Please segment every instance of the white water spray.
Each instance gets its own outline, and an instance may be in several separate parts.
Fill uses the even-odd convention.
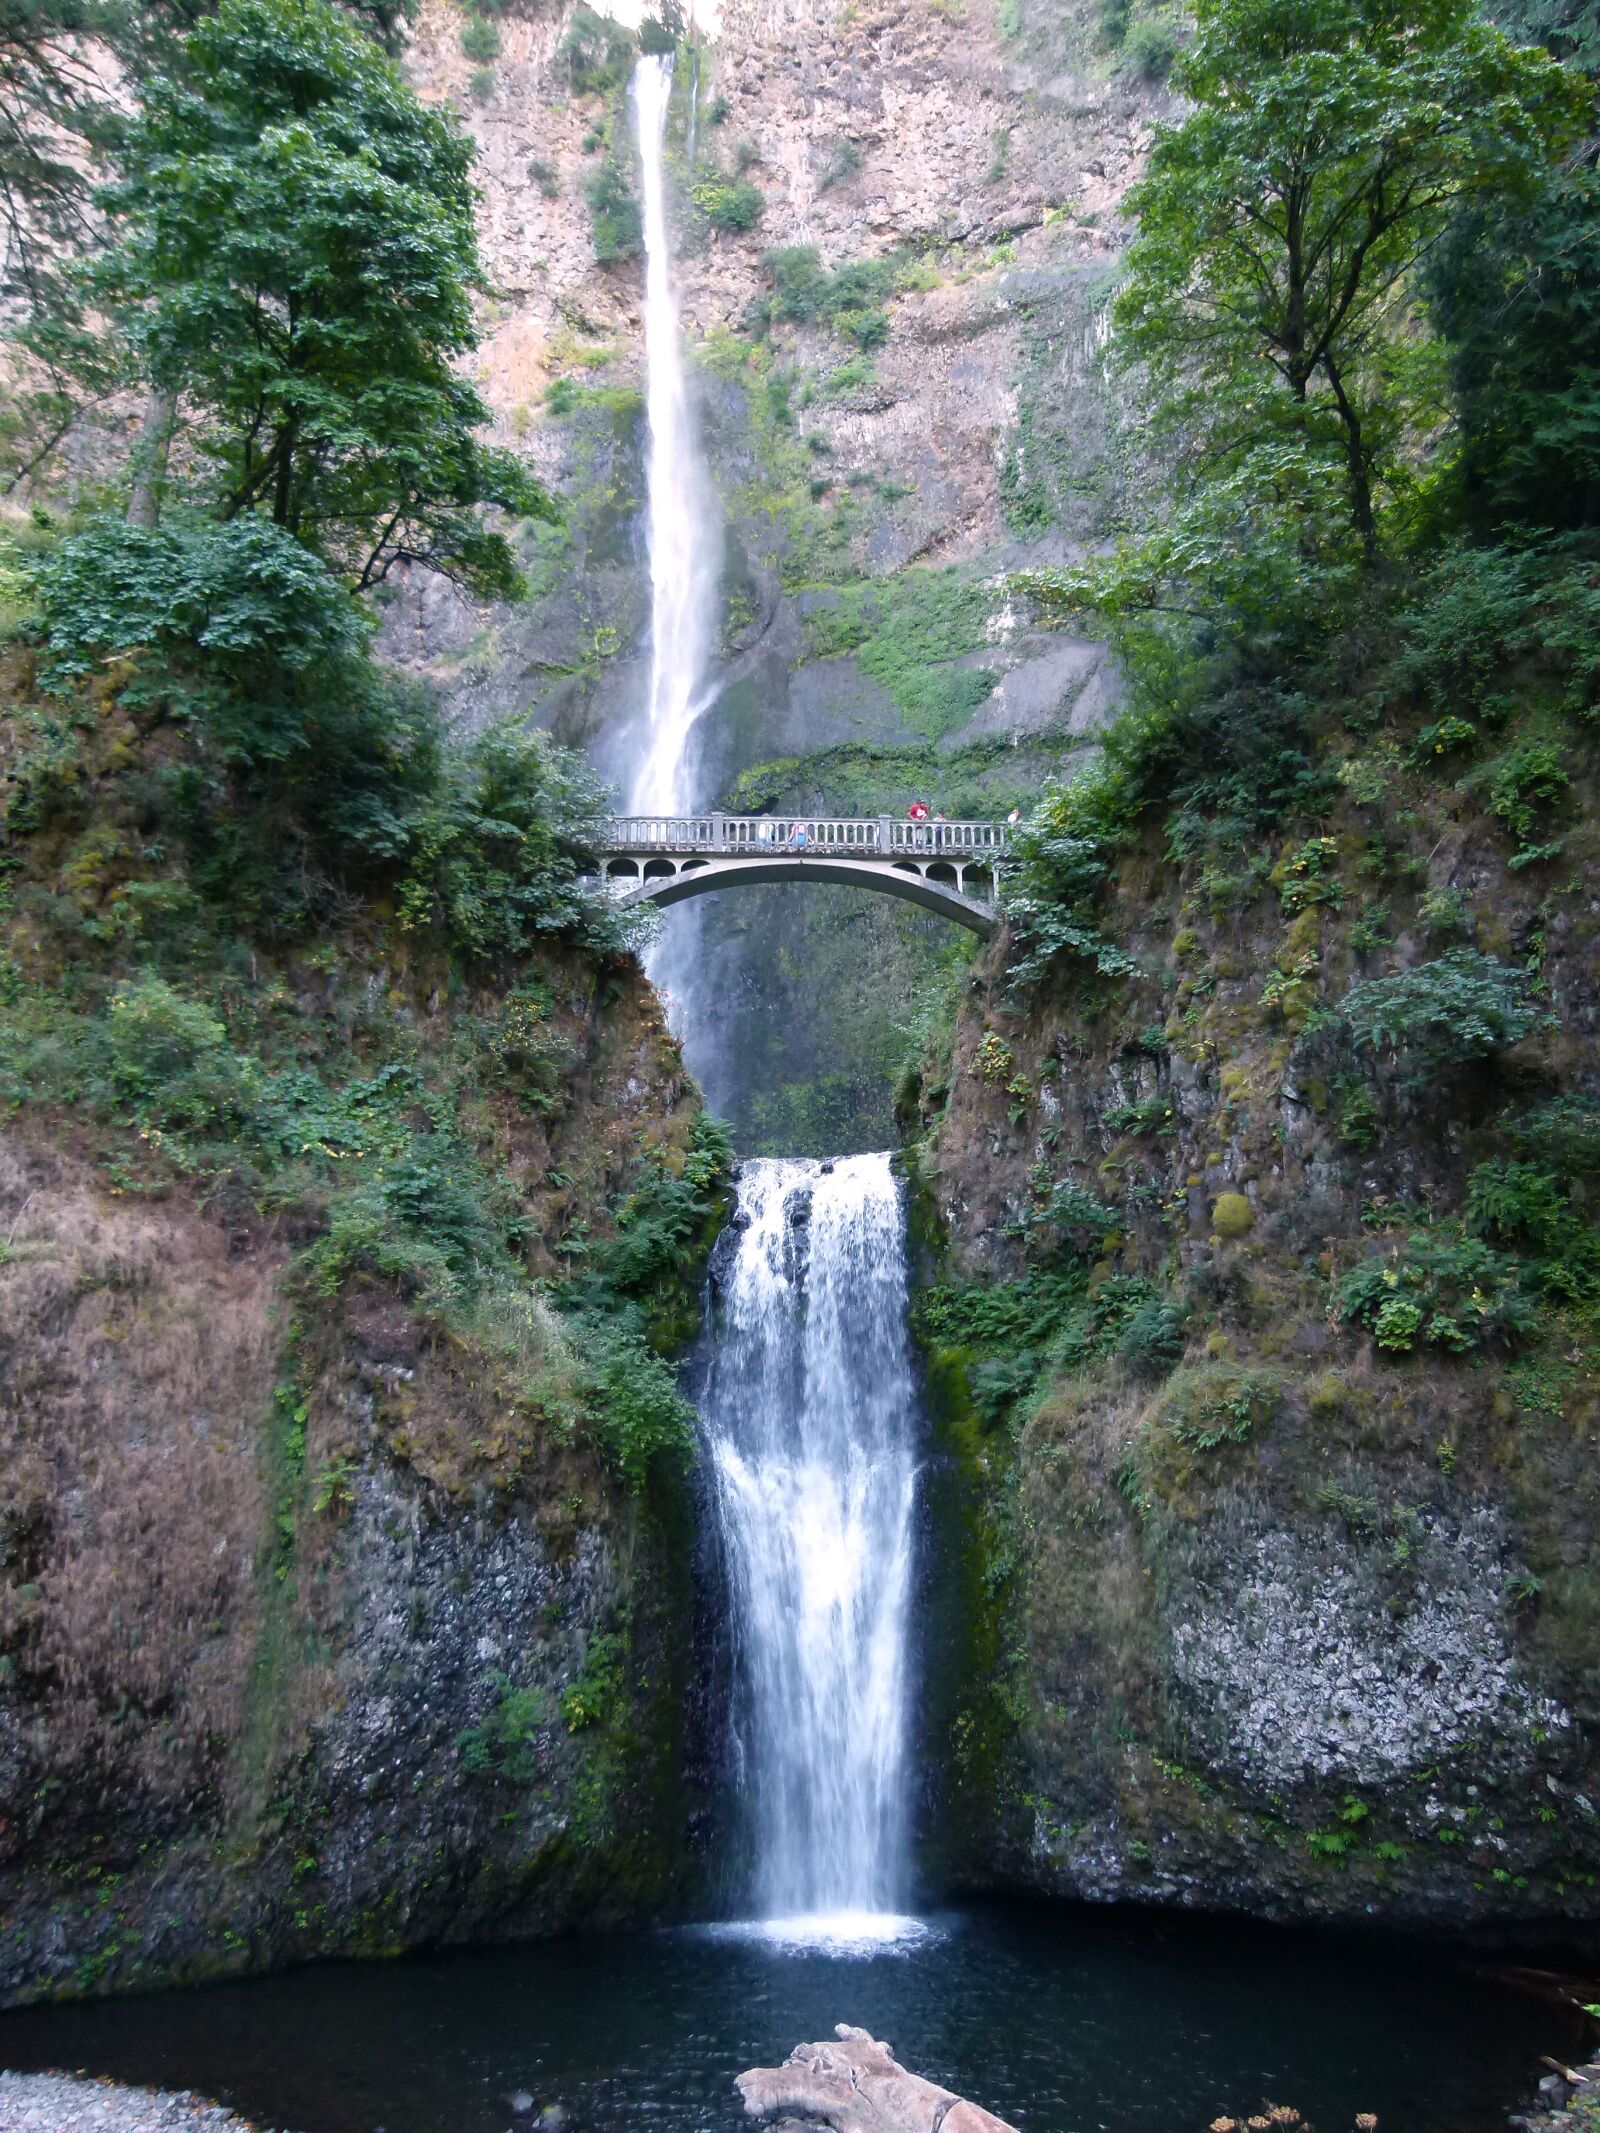
[[[903,1213],[887,1155],[859,1155],[825,1166],[802,1160],[757,1160],[744,1165],[702,1406],[732,1591],[737,1660],[736,1739],[754,1841],[756,1900],[776,1937],[872,1941],[915,1928],[897,1913],[907,1897],[907,1652],[916,1467],[914,1390],[905,1332],[906,1284]]]
[[[722,538],[715,499],[696,437],[682,361],[679,321],[671,280],[664,161],[673,67],[671,55],[643,55],[634,70],[632,97],[641,168],[646,271],[645,335],[648,372],[648,549],[651,586],[651,672],[643,748],[628,799],[631,813],[686,813],[692,801],[684,757],[691,728],[707,702]]]

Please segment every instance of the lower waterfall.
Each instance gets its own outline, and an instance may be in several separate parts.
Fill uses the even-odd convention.
[[[733,1719],[738,1771],[753,1853],[751,1897],[767,1926],[793,1937],[884,1939],[904,1930],[908,1883],[908,1622],[917,1464],[915,1395],[905,1324],[907,1289],[903,1208],[887,1155],[866,1153],[829,1163],[788,1159],[749,1160],[741,1169],[737,1212],[720,1252],[715,1315],[699,1402],[731,1592],[736,1677]]]

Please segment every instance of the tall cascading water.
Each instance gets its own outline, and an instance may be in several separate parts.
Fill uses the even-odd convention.
[[[736,1221],[718,1249],[721,1298],[706,1349],[700,1409],[729,1581],[737,1679],[734,1729],[751,1820],[753,1899],[764,1917],[814,1937],[874,1940],[902,1932],[908,1870],[908,1660],[917,1411],[906,1334],[906,1262],[902,1203],[886,1155],[857,1155],[833,1163],[762,1159],[742,1167]],[[699,801],[688,756],[693,726],[710,701],[722,527],[693,422],[671,279],[664,159],[673,62],[648,54],[635,67],[633,102],[641,168],[647,265],[648,513],[652,646],[648,710],[627,802],[634,813],[684,813]],[[702,1044],[693,991],[698,928],[690,905],[648,957],[649,975],[669,994],[692,1065]]]
[[[736,1683],[733,1724],[753,1851],[753,1896],[765,1920],[802,1937],[878,1939],[905,1930],[908,1866],[908,1671],[917,1409],[906,1331],[906,1257],[901,1197],[886,1154],[863,1154],[834,1162],[752,1159],[740,1171],[737,1216],[722,1246],[700,1407],[731,1593]]]
[[[632,95],[641,173],[646,270],[645,334],[648,377],[648,552],[651,586],[651,666],[644,740],[629,795],[631,813],[685,813],[693,802],[685,756],[691,730],[708,699],[721,557],[721,527],[715,497],[699,445],[683,367],[679,322],[672,284],[665,176],[665,143],[673,75],[671,55],[643,55],[636,64]]]

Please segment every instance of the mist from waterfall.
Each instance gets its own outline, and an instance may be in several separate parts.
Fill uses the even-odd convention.
[[[646,268],[645,334],[648,377],[648,553],[651,588],[651,666],[642,748],[628,798],[630,813],[685,813],[696,797],[688,788],[686,750],[691,728],[709,698],[722,534],[715,496],[698,442],[683,366],[679,320],[672,284],[665,176],[665,143],[673,76],[672,56],[649,53],[638,58],[631,90],[640,162]]]
[[[865,1154],[836,1160],[754,1159],[741,1167],[736,1218],[719,1249],[714,1318],[700,1404],[731,1595],[736,1679],[733,1721],[741,1795],[748,1814],[754,1900],[768,1932],[779,1937],[875,1941],[907,1931],[908,1823],[907,1777],[909,1608],[916,1473],[916,1400],[906,1333],[906,1262],[903,1209],[887,1155]]]

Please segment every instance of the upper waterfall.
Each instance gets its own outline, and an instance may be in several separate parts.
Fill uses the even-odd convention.
[[[631,813],[683,813],[696,797],[689,789],[684,755],[690,730],[706,701],[714,633],[721,546],[719,514],[696,434],[683,367],[679,320],[672,284],[665,176],[665,143],[674,68],[671,55],[645,54],[637,61],[631,95],[641,168],[646,269],[645,333],[648,374],[648,550],[651,586],[651,660],[647,722],[628,801]]]

